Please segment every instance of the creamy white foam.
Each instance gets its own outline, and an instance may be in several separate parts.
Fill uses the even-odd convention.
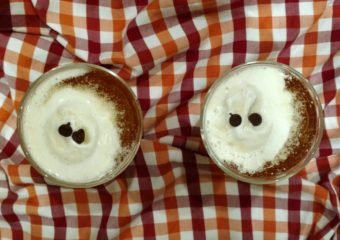
[[[254,173],[263,169],[264,165],[268,162],[276,162],[286,158],[286,150],[284,146],[296,130],[297,123],[297,119],[294,115],[293,96],[285,87],[285,73],[276,68],[267,66],[258,66],[254,65],[244,69],[239,69],[223,80],[219,86],[212,92],[210,97],[207,102],[204,123],[205,138],[218,160],[223,162],[234,163],[238,168],[242,172]],[[262,117],[262,123],[254,127],[247,117],[253,113],[259,113]],[[234,128],[229,122],[230,114],[239,114],[242,119],[242,124]]]
[[[59,179],[70,182],[81,183],[93,181],[98,179],[113,168],[116,163],[115,159],[122,150],[119,133],[115,119],[116,111],[114,106],[93,90],[62,84],[56,87],[56,84],[71,76],[79,76],[85,74],[87,70],[81,69],[64,72],[61,74],[50,76],[50,78],[43,81],[30,95],[29,100],[23,111],[22,122],[22,129],[23,139],[32,158],[45,171]],[[58,133],[58,127],[69,122],[74,132],[82,128],[85,132],[85,139],[83,143],[79,144],[74,141],[71,137],[65,137]]]

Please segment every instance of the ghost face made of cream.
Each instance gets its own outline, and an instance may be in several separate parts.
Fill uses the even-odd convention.
[[[231,89],[227,89],[225,98],[226,122],[225,120],[226,128],[226,138],[230,145],[241,151],[252,151],[264,144],[268,138],[272,125],[265,116],[261,97],[251,85],[245,84],[244,85]]]

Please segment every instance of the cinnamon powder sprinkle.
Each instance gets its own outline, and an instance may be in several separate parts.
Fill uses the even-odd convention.
[[[294,76],[287,74],[285,78],[285,88],[292,93],[294,97],[293,100],[294,102],[295,114],[299,114],[302,118],[297,127],[297,131],[293,137],[294,139],[294,144],[290,144],[286,143],[287,153],[286,159],[280,160],[274,165],[270,162],[266,163],[263,170],[255,173],[242,173],[242,175],[250,177],[260,177],[258,178],[277,176],[282,174],[296,165],[305,158],[312,147],[314,139],[317,133],[317,122],[318,122],[316,109],[312,97],[302,83]],[[239,174],[238,167],[234,164],[225,163],[230,168]]]
[[[114,105],[117,114],[116,117],[116,123],[119,130],[120,139],[122,148],[127,150],[131,148],[136,141],[139,125],[139,121],[137,113],[134,106],[134,100],[130,93],[122,83],[114,78],[111,74],[98,70],[93,70],[83,75],[66,79],[61,82],[61,85],[69,85],[69,86],[89,88],[95,90],[97,94],[103,97],[110,103]],[[117,161],[119,162],[123,161],[124,157],[128,153],[124,150],[118,157]]]

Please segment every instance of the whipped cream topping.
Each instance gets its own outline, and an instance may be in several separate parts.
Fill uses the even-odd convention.
[[[205,138],[217,160],[235,165],[240,172],[252,174],[262,170],[265,165],[269,162],[273,164],[286,158],[289,151],[286,147],[288,142],[292,140],[298,125],[299,119],[296,115],[293,103],[294,95],[285,88],[285,73],[274,67],[254,65],[244,69],[238,69],[223,79],[221,83],[210,94],[205,107],[205,115],[203,126],[205,134]],[[236,114],[241,118],[241,122],[230,124],[230,117]],[[261,121],[255,124],[250,117],[253,113],[261,116]]]
[[[66,72],[50,77],[42,82],[29,97],[29,99],[23,111],[22,128],[23,139],[32,158],[40,167],[53,176],[64,181],[79,183],[90,182],[98,179],[113,168],[116,164],[116,158],[122,150],[119,132],[115,117],[117,113],[114,105],[101,96],[93,89],[62,84],[62,80],[70,77],[81,76],[87,72],[83,69],[78,69]],[[80,143],[75,141],[72,135],[65,137],[58,132],[59,127],[68,123],[74,133],[81,129],[85,132],[83,141]]]

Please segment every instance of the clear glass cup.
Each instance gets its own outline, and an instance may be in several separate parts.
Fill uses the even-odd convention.
[[[238,180],[249,183],[256,184],[267,184],[276,182],[280,180],[286,179],[296,174],[303,169],[308,162],[313,158],[319,146],[321,140],[324,127],[323,112],[319,98],[315,90],[309,81],[300,73],[291,67],[277,62],[269,61],[256,61],[240,65],[231,69],[222,76],[222,77],[215,81],[207,93],[201,114],[200,125],[201,136],[208,154],[217,166],[226,174]],[[293,76],[301,82],[312,98],[316,113],[317,121],[315,128],[316,128],[316,133],[313,138],[311,148],[306,152],[305,157],[301,159],[293,166],[280,174],[269,176],[263,176],[257,177],[243,174],[228,165],[223,163],[223,159],[219,159],[219,156],[214,152],[206,132],[206,118],[207,106],[212,96],[216,90],[223,82],[228,80],[228,76],[236,72],[254,65],[265,66],[277,68]]]
[[[57,67],[45,73],[34,82],[31,85],[25,95],[21,103],[18,114],[17,123],[20,144],[28,161],[44,178],[46,182],[52,185],[73,188],[90,188],[107,182],[113,179],[126,169],[133,160],[138,150],[143,132],[143,118],[141,108],[136,96],[130,87],[123,79],[113,72],[103,67],[96,65],[85,63],[72,63]],[[32,158],[23,134],[23,118],[24,110],[29,102],[31,97],[42,82],[46,81],[55,77],[60,77],[66,79],[73,76],[65,76],[65,72],[75,69],[84,69],[88,70],[90,69],[102,71],[108,73],[112,76],[112,81],[117,81],[123,86],[126,91],[126,97],[131,98],[133,105],[133,110],[136,114],[138,122],[138,127],[135,131],[135,138],[134,143],[129,152],[119,164],[103,174],[102,176],[97,178],[96,180],[83,182],[71,182],[60,179],[50,174],[43,168]]]

